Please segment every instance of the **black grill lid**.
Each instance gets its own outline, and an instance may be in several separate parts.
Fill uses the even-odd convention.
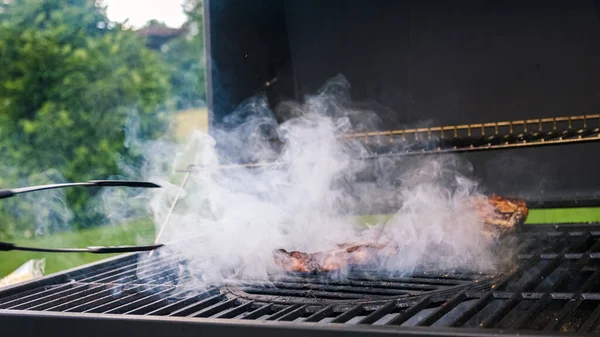
[[[359,131],[381,131],[491,123],[517,121],[596,114],[600,109],[598,75],[600,71],[600,8],[596,0],[459,1],[317,0],[226,0],[214,1],[206,0],[206,28],[209,74],[207,95],[211,125],[216,126],[240,104],[256,94],[265,94],[273,108],[282,100],[299,99],[316,92],[326,81],[340,74],[349,81],[353,108],[374,111],[382,120],[378,125],[362,125]],[[581,196],[592,197],[600,189],[599,160],[592,154],[600,152],[600,143],[594,141],[562,146],[523,147],[466,153],[465,157],[473,164],[475,174],[490,191],[504,195],[519,192],[529,199],[538,199]],[[500,137],[491,137],[490,142],[536,139],[535,131],[539,123],[529,123],[525,133],[522,124],[516,123],[511,131],[511,125],[499,126]],[[577,139],[579,127],[566,121],[542,130]],[[464,138],[456,142],[446,139],[441,143],[464,145]],[[281,121],[288,117],[282,114],[276,117]],[[219,139],[220,144],[226,144],[228,139]],[[472,138],[480,131],[474,127]],[[590,131],[598,126],[589,124]]]

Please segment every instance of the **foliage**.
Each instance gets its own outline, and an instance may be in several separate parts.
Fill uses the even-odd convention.
[[[13,186],[31,183],[36,179],[41,182],[59,180],[74,181],[105,178],[121,174],[118,161],[135,156],[124,146],[126,124],[129,116],[141,116],[143,136],[150,138],[162,132],[161,123],[156,114],[157,108],[167,99],[169,84],[168,71],[156,53],[145,48],[144,43],[135,33],[109,21],[103,9],[96,7],[94,0],[15,0],[0,2],[0,152],[2,157],[0,186]],[[15,226],[26,226],[34,222],[36,208],[11,200],[0,205],[0,219]],[[67,191],[66,198],[75,216],[75,223],[82,225],[98,219],[98,215],[87,209],[90,190],[77,189]],[[38,174],[51,168],[54,174]]]
[[[170,82],[172,90],[172,98],[175,102],[176,108],[180,110],[204,106],[206,86],[205,85],[205,78],[203,20],[203,5],[201,0],[187,1],[184,7],[188,19],[183,28],[187,33],[169,42],[164,48],[164,59],[169,66],[170,72]],[[151,21],[149,24],[156,24]]]
[[[15,243],[25,246],[48,247],[83,247],[103,245],[111,246],[145,244],[153,244],[155,233],[154,223],[147,219],[141,219],[131,222],[123,223],[118,226],[106,226],[83,229],[75,232],[64,232],[30,239],[22,238],[14,238]],[[0,259],[0,279],[13,271],[21,265],[31,259],[46,258],[45,275],[114,256],[113,254],[61,253],[49,254],[34,252],[11,251],[13,252],[2,252],[2,259]]]

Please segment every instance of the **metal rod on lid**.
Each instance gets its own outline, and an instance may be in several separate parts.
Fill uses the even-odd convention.
[[[181,195],[181,191],[185,186],[191,173],[191,170],[188,170],[178,191],[175,198],[174,199],[165,219],[162,224],[156,237],[154,243],[157,244],[161,237],[168,222]],[[149,252],[149,256],[152,256],[154,251]]]

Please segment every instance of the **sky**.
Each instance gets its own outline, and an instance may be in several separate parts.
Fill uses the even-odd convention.
[[[108,6],[107,10],[107,14],[110,20],[120,22],[129,19],[129,24],[135,28],[141,27],[148,21],[152,19],[156,19],[160,21],[165,22],[168,26],[176,28],[180,27],[185,22],[185,15],[182,8],[182,0],[101,0],[100,3],[104,6]]]

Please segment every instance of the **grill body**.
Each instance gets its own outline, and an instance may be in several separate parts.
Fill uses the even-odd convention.
[[[271,284],[246,284],[224,285],[203,290],[190,288],[186,275],[177,272],[180,261],[174,256],[158,254],[151,258],[135,254],[126,255],[5,289],[0,292],[0,324],[5,331],[26,335],[54,334],[67,335],[81,334],[102,335],[127,332],[127,336],[158,336],[170,331],[177,331],[177,335],[216,335],[243,334],[251,336],[266,336],[278,334],[294,335],[412,335],[425,336],[438,335],[533,334],[554,335],[567,333],[590,334],[600,331],[600,225],[529,225],[518,237],[519,254],[514,257],[518,265],[498,275],[476,275],[458,272],[443,274],[383,275],[367,271],[352,272],[344,279],[303,275],[292,275],[274,280]]]

